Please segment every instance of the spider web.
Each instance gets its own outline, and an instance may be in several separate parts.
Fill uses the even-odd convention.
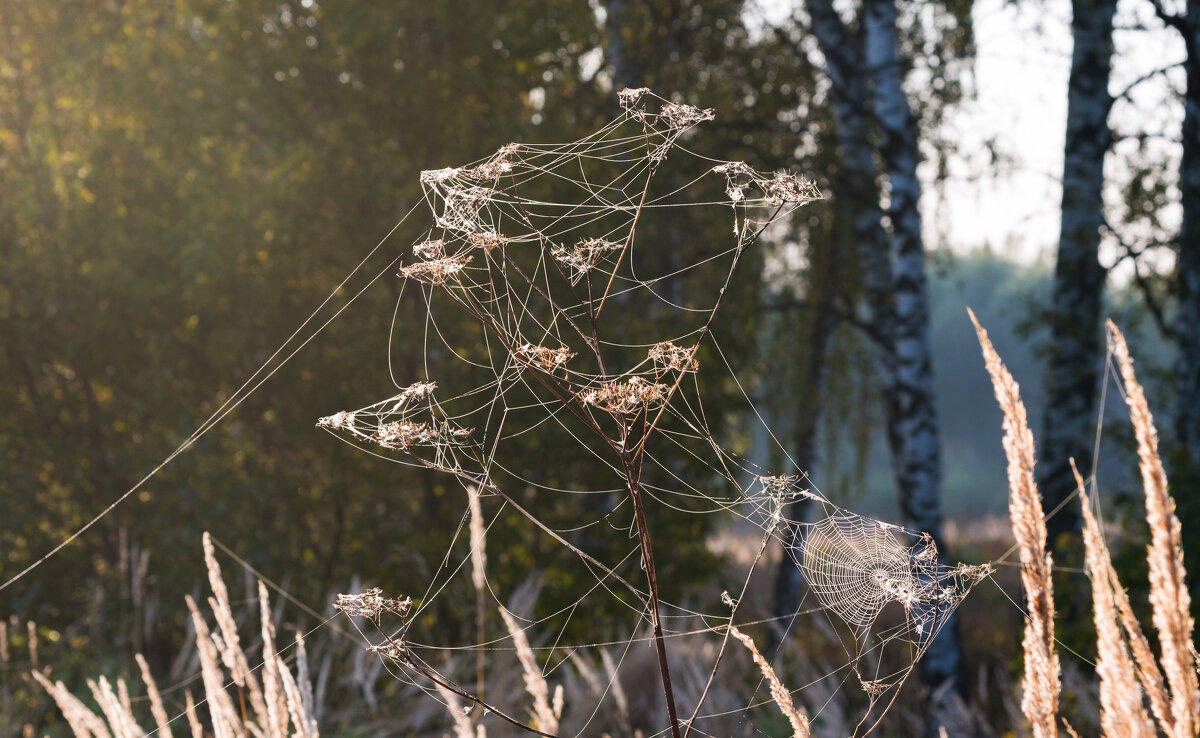
[[[769,541],[778,539],[806,576],[808,594],[788,623],[762,623],[782,630],[803,628],[835,645],[843,663],[808,685],[856,692],[848,701],[862,708],[853,733],[870,732],[955,607],[991,568],[942,565],[930,537],[841,509],[795,476],[773,476],[722,447],[708,423],[700,376],[731,382],[746,396],[713,330],[716,317],[743,254],[774,225],[821,194],[812,182],[793,173],[760,173],[743,162],[710,160],[685,146],[714,111],[670,102],[641,87],[620,92],[621,116],[581,140],[556,144],[512,143],[469,165],[422,172],[421,181],[432,224],[415,242],[397,276],[421,290],[426,309],[425,376],[411,377],[386,399],[319,419],[318,426],[391,462],[440,471],[457,480],[468,494],[493,499],[500,509],[486,524],[474,507],[471,521],[483,530],[511,511],[582,559],[594,580],[571,606],[520,625],[538,645],[557,630],[558,640],[537,647],[551,679],[566,661],[590,653],[607,660],[610,647],[624,655],[660,627],[666,639],[703,638],[723,643]],[[647,504],[685,515],[729,513],[759,526],[762,541],[737,599],[726,592],[719,610],[698,610],[691,604],[659,601],[638,511]],[[484,543],[472,528],[471,552],[463,556],[456,531],[442,566],[393,629],[349,599],[353,615],[368,617],[384,637],[377,649],[401,678],[414,681],[442,701],[465,699],[503,716],[502,711],[455,682],[453,660],[469,653],[517,647],[506,638],[469,644],[432,644],[411,626],[457,577],[480,576],[481,563],[467,563]],[[722,657],[706,653],[707,684],[681,684],[680,719],[687,731],[707,735],[772,705],[758,693],[736,708],[704,703]],[[731,221],[728,240],[689,249],[689,262],[638,237],[682,208],[685,217],[723,210]],[[620,498],[596,520],[556,529],[517,502],[513,489]],[[564,483],[505,466],[506,448],[551,426],[560,442],[549,452],[588,474]],[[631,616],[621,640],[567,643],[562,637],[573,614],[598,599],[625,603]],[[603,562],[584,549],[576,533],[605,526],[628,534],[624,556]],[[817,513],[811,522],[788,521],[783,510],[801,498]],[[478,335],[440,317],[447,302],[473,319]],[[559,734],[585,734],[600,708],[566,725]],[[454,378],[455,391],[446,392],[434,368]],[[808,708],[818,718],[824,706],[809,699]],[[651,311],[672,320],[645,320]],[[603,694],[613,689],[613,670]]]

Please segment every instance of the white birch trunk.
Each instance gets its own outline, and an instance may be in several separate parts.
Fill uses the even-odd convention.
[[[1182,208],[1182,222],[1179,237],[1176,277],[1178,304],[1174,327],[1179,349],[1177,402],[1175,416],[1175,432],[1191,471],[1200,469],[1200,210],[1200,55],[1200,1],[1190,0],[1183,26],[1188,51],[1182,165],[1180,180]]]
[[[1112,138],[1106,119],[1112,102],[1108,89],[1112,52],[1112,26],[1116,0],[1074,0],[1072,26],[1074,45],[1069,83],[1060,231],[1053,290],[1050,347],[1041,453],[1037,469],[1037,481],[1047,511],[1054,510],[1075,488],[1068,460],[1073,457],[1080,469],[1090,469],[1097,416],[1099,374],[1105,358],[1101,320],[1101,304],[1106,273],[1097,258],[1103,219],[1103,162]],[[1067,505],[1047,520],[1048,539],[1056,547],[1081,529],[1077,506]]]
[[[874,117],[880,130],[880,150],[890,186],[888,213],[892,227],[892,324],[894,373],[889,404],[888,427],[902,511],[907,526],[931,534],[938,544],[940,558],[945,562],[941,497],[941,448],[933,376],[925,254],[919,205],[921,185],[917,175],[918,145],[914,122],[904,88],[897,42],[897,9],[895,0],[866,0],[863,21],[865,32],[865,60],[873,88]],[[920,662],[921,677],[934,697],[930,708],[933,730],[957,725],[967,687],[957,617],[953,613]]]

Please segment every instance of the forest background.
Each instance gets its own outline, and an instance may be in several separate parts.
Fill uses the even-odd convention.
[[[615,91],[633,85],[718,111],[704,145],[722,158],[804,172],[829,194],[767,242],[739,279],[724,320],[747,361],[739,378],[831,500],[884,519],[911,522],[889,458],[886,399],[878,375],[869,279],[855,219],[875,211],[877,228],[896,238],[898,193],[885,120],[868,125],[876,170],[848,173],[837,64],[813,23],[836,18],[850,51],[862,52],[865,11],[857,4],[663,0],[463,2],[44,2],[0,2],[0,394],[0,574],[5,580],[62,540],[136,482],[216,409],[420,197],[418,172],[473,161],[512,141],[571,141],[616,114]],[[67,683],[101,672],[130,673],[138,651],[166,669],[186,638],[183,598],[203,580],[197,554],[204,529],[316,610],[356,578],[399,591],[419,590],[447,543],[426,533],[458,526],[462,503],[436,477],[375,462],[312,431],[314,419],[390,386],[389,369],[414,377],[428,347],[419,295],[385,279],[376,284],[239,408],[72,546],[0,594],[0,616],[36,622],[44,656]],[[1071,69],[1073,17],[1064,3],[873,2],[896,11],[897,58],[917,151],[935,417],[940,426],[940,515],[950,521],[951,556],[987,550],[982,531],[1007,506],[999,418],[963,307],[973,307],[1026,392],[1034,428],[1042,428],[1062,326],[1055,270],[1062,173],[1042,156],[1064,143],[1066,76],[1030,92],[1059,98],[1015,105],[1002,125],[980,121],[998,79],[978,56],[995,28],[1032,27],[1009,52],[1043,54],[1059,72]],[[1116,42],[1108,28],[1103,193],[1084,247],[1101,276],[1103,312],[1126,326],[1153,398],[1175,418],[1187,384],[1186,274],[1188,191],[1187,95],[1195,11],[1130,0],[1116,8]],[[573,574],[560,553],[505,518],[490,532],[494,576],[505,590],[546,569],[545,608],[570,595]],[[661,517],[665,537],[683,542],[661,568],[675,593],[702,590],[728,520]],[[1118,515],[1136,480],[1129,433],[1114,427],[1100,456],[1102,484]],[[744,455],[778,465],[748,417],[729,412],[722,432]],[[5,724],[56,725],[45,696],[29,689],[6,708]],[[526,454],[508,461],[531,477],[553,481],[557,473],[543,451],[555,438],[530,435]],[[1175,479],[1187,548],[1200,522],[1187,474]],[[1019,651],[990,641],[969,662],[1007,672]],[[447,596],[436,616],[449,632],[469,633],[471,613]],[[589,511],[527,491],[551,520],[568,521]],[[663,250],[685,254],[698,231],[657,233]],[[1194,452],[1181,431],[1163,439],[1182,469]],[[31,664],[18,659],[3,665],[7,695]],[[717,384],[711,406],[733,410],[735,387]],[[1039,211],[1019,211],[1039,186],[1048,194]],[[578,627],[603,628],[604,612],[581,616]],[[983,230],[1012,216],[1015,235]],[[1082,357],[1098,372],[1104,353]]]

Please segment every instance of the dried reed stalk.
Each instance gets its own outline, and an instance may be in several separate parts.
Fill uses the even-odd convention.
[[[1200,728],[1200,695],[1195,663],[1191,648],[1194,623],[1190,613],[1190,596],[1187,588],[1181,541],[1181,525],[1175,513],[1175,503],[1168,491],[1167,479],[1158,451],[1158,437],[1143,389],[1138,382],[1124,337],[1111,319],[1107,324],[1111,350],[1118,362],[1138,446],[1139,463],[1145,494],[1146,516],[1151,532],[1151,541],[1147,554],[1153,622],[1158,634],[1161,650],[1161,663],[1170,688],[1174,735],[1193,737]]]
[[[196,706],[190,689],[185,692],[185,711],[192,736],[192,738],[204,738],[204,732],[196,712]]]
[[[1114,598],[1121,624],[1128,638],[1132,654],[1136,663],[1138,678],[1150,699],[1151,709],[1163,732],[1168,735],[1175,735],[1175,730],[1170,701],[1162,673],[1150,647],[1149,643],[1133,610],[1127,593],[1118,579],[1110,561],[1109,566],[1110,581],[1112,585]]]
[[[479,490],[476,486],[470,484],[467,488],[469,507],[469,527],[471,548],[470,555],[472,566],[472,581],[476,594],[475,613],[476,636],[478,644],[486,642],[486,529],[483,516]],[[483,700],[485,681],[485,653],[481,648],[476,654],[476,696]]]
[[[556,706],[551,706],[551,700],[547,684],[523,629],[519,625],[512,614],[501,605],[499,611],[512,638],[524,675],[524,680],[528,693],[533,697],[534,703],[532,713],[539,731],[552,734],[557,732],[562,703],[561,692],[556,692],[554,700]]]
[[[1157,734],[1143,703],[1143,695],[1135,668],[1121,633],[1118,614],[1113,591],[1115,574],[1112,570],[1111,558],[1099,524],[1093,513],[1084,482],[1072,458],[1071,466],[1077,484],[1084,521],[1083,537],[1086,567],[1092,584],[1093,600],[1093,616],[1097,637],[1097,657],[1096,670],[1100,681],[1099,688],[1102,730],[1105,736],[1151,737]]]
[[[45,675],[38,670],[31,671],[33,677],[51,696],[58,706],[74,735],[84,738],[110,738],[110,734],[104,721],[96,715],[81,701],[70,692],[62,681],[51,683]]]
[[[1031,724],[1034,738],[1054,738],[1058,733],[1056,716],[1061,688],[1059,659],[1054,647],[1054,619],[1055,613],[1052,578],[1052,557],[1046,549],[1046,530],[1042,505],[1034,477],[1035,445],[1017,384],[1001,360],[973,312],[968,309],[979,339],[987,370],[992,380],[996,397],[1004,416],[1003,444],[1008,462],[1009,502],[1010,520],[1020,553],[1022,581],[1025,589],[1028,614],[1023,643],[1025,670],[1023,681],[1022,710]]]
[[[172,732],[169,726],[170,721],[165,710],[156,682],[143,655],[139,653],[135,657],[140,670],[143,681],[147,688],[147,694],[151,705],[151,709],[155,722],[157,731],[156,735],[162,738],[172,738]]]
[[[261,716],[267,712],[262,693],[241,647],[236,621],[233,615],[228,593],[218,564],[216,560],[214,547],[209,533],[205,531],[202,537],[205,563],[211,588],[215,596],[209,598],[209,603],[220,632],[220,641],[213,641],[219,651],[221,659],[236,685],[248,689],[251,705],[255,713]]]
[[[735,626],[730,626],[730,634],[744,645],[750,653],[752,658],[770,685],[770,694],[783,714],[788,719],[793,731],[793,738],[809,738],[811,732],[808,717],[803,711],[797,708],[792,701],[790,692],[778,678],[774,670],[757,648],[752,638],[740,631]]]

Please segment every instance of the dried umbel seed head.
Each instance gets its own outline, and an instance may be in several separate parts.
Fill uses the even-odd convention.
[[[517,348],[516,353],[521,360],[528,364],[547,372],[552,372],[564,366],[576,354],[565,347],[555,349],[527,343]]]
[[[485,230],[468,235],[468,241],[474,246],[490,251],[507,243],[509,239],[501,234],[489,230]]]
[[[437,386],[436,382],[416,382],[403,389],[396,399],[404,403],[416,399],[424,398],[430,396]]]
[[[714,109],[701,109],[687,104],[665,103],[662,108],[661,117],[666,120],[669,127],[673,129],[682,129],[691,127],[701,122],[713,120],[715,116]]]
[[[806,496],[815,498],[815,495],[808,494],[808,490],[802,487],[799,475],[779,475],[767,476],[758,476],[757,480],[761,486],[764,493],[774,498],[789,500],[799,497]]]
[[[384,448],[400,450],[405,450],[415,446],[431,446],[454,445],[470,434],[470,429],[455,428],[446,423],[433,423],[406,421],[395,421],[383,425],[371,436],[371,440]]]
[[[665,401],[668,389],[665,385],[650,382],[640,377],[633,377],[625,381],[617,380],[603,383],[599,388],[580,391],[578,397],[583,403],[614,415],[623,415],[634,414],[644,409],[648,409]]]
[[[686,347],[680,347],[669,341],[658,343],[650,349],[648,356],[656,364],[665,368],[683,372],[694,372],[698,370],[698,362],[695,357],[698,346]]]
[[[732,202],[736,203],[745,200],[745,191],[754,179],[756,175],[753,169],[743,162],[729,162],[713,167],[713,172],[723,174],[726,178],[727,183],[726,192]]]
[[[375,618],[382,614],[394,614],[402,616],[406,616],[411,608],[412,602],[411,598],[384,598],[380,588],[370,588],[359,594],[338,594],[335,603],[334,608],[348,615]]]
[[[649,88],[643,87],[638,88],[626,88],[618,92],[618,97],[621,108],[630,112],[639,112],[636,109],[645,96],[650,92]]]
[[[453,179],[462,173],[461,168],[444,168],[433,170],[425,170],[420,173],[420,181],[427,184],[431,183],[436,184],[441,184]]]
[[[413,254],[423,259],[429,260],[440,258],[444,255],[445,240],[438,240],[427,240],[414,245],[412,249]]]
[[[991,576],[995,572],[994,567],[990,564],[969,565],[960,563],[954,568],[950,572],[954,577],[969,581],[973,584]]]
[[[317,427],[323,427],[337,430],[354,428],[354,413],[344,411],[340,411],[333,415],[319,418],[317,422]]]
[[[871,697],[876,697],[882,694],[892,687],[893,683],[889,683],[879,680],[865,680],[859,675],[860,686],[865,693]]]
[[[806,203],[820,198],[821,194],[814,182],[799,175],[783,172],[777,172],[772,180],[765,184],[764,189],[769,202],[774,205],[786,203]]]
[[[434,285],[442,285],[449,281],[456,280],[461,272],[472,259],[471,256],[459,256],[434,259],[402,267],[398,276],[415,279],[421,282]]]
[[[570,273],[569,277],[572,284],[577,284],[580,279],[604,260],[607,256],[620,250],[623,246],[617,243],[597,238],[589,238],[581,241],[569,250],[564,246],[556,246],[551,249],[551,256],[562,265],[567,268]]]
[[[519,144],[511,143],[500,148],[489,160],[473,169],[470,174],[480,179],[494,180],[511,173],[513,169],[513,159],[519,148]]]

